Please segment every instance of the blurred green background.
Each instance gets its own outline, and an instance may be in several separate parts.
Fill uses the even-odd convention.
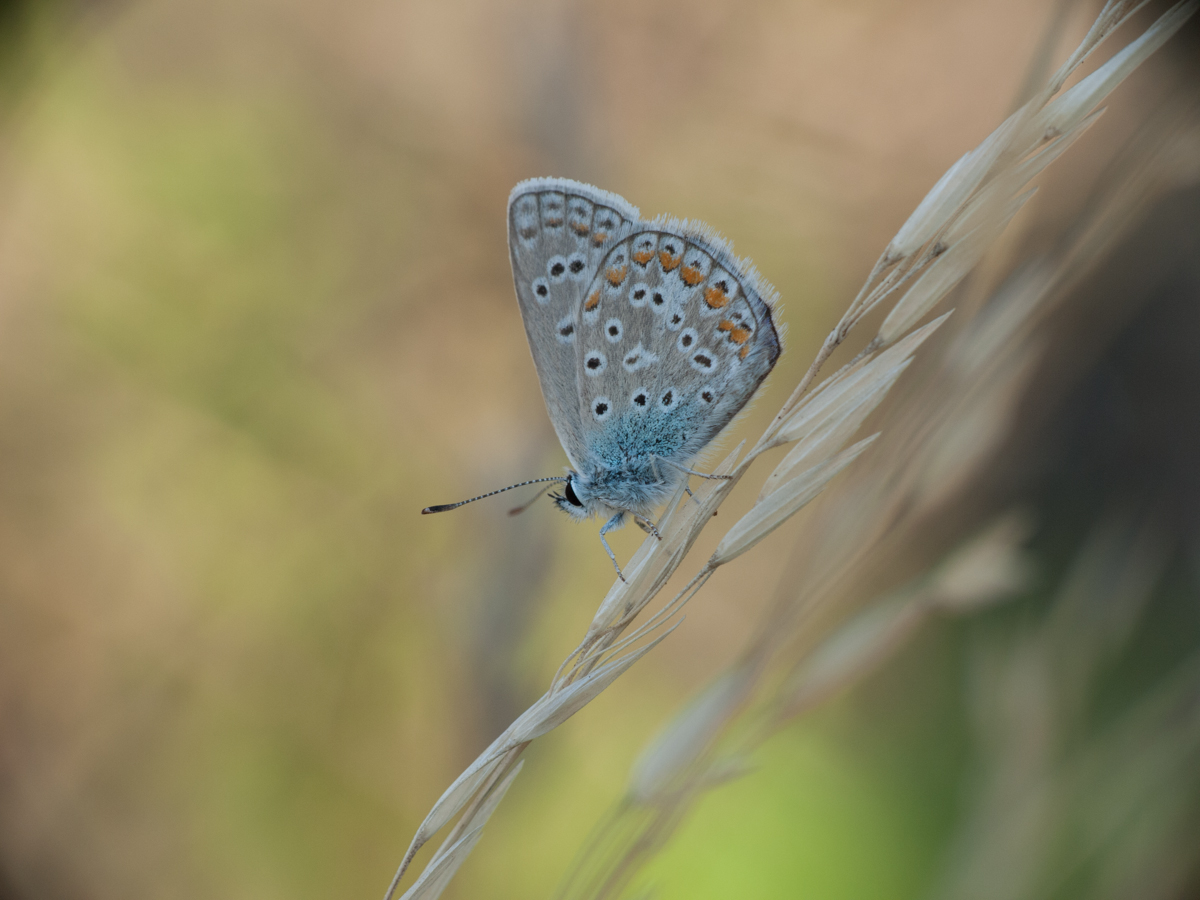
[[[613,573],[591,526],[574,527],[544,502],[512,520],[502,499],[429,520],[418,509],[557,471],[565,461],[546,418],[512,290],[505,240],[505,198],[517,180],[542,174],[577,178],[620,193],[644,211],[702,218],[726,233],[782,292],[789,350],[737,436],[753,434],[784,399],[886,241],[938,174],[1006,115],[1052,10],[1049,0],[808,3],[315,0],[9,0],[0,11],[0,899],[378,897],[421,818],[453,778],[544,686],[578,639]],[[771,742],[753,774],[710,795],[650,873],[664,898],[922,897],[935,881],[973,763],[964,696],[969,623],[930,629],[882,676]],[[784,534],[749,563],[721,573],[689,611],[687,625],[579,717],[529,750],[529,763],[447,897],[547,897],[595,822],[619,795],[637,750],[679,703],[736,654],[784,568]],[[1059,543],[1047,549],[1049,586],[1095,511],[1069,497]],[[1080,202],[1099,163],[1081,147],[1076,180],[1059,187],[1060,211]],[[1116,108],[1093,138],[1099,147],[1137,127]],[[1115,101],[1132,108],[1156,78],[1153,65]],[[1084,2],[1071,17],[1066,40],[1077,40],[1095,9]],[[631,528],[612,542],[626,560],[642,536]],[[1194,576],[1179,575],[1184,606],[1195,599]]]

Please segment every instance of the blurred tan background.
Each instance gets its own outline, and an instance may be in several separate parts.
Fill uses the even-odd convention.
[[[1046,0],[636,3],[259,0],[63,0],[4,4],[0,100],[0,898],[302,898],[379,896],[423,814],[454,777],[542,688],[581,633],[613,574],[592,525],[574,526],[543,501],[513,520],[506,497],[424,520],[418,509],[558,471],[565,461],[547,421],[513,294],[505,244],[505,200],[518,179],[549,174],[594,182],[642,208],[711,222],[781,290],[788,351],[735,438],[755,433],[788,392],[889,237],[940,173],[1008,113],[1055,5]],[[770,746],[761,773],[718,793],[655,871],[665,897],[910,897],[927,886],[953,806],[965,739],[953,715],[954,637],[942,634],[906,665],[918,699],[876,739],[860,724],[880,711],[853,697]],[[789,538],[780,532],[761,553],[720,574],[690,610],[684,627],[583,714],[531,750],[528,766],[447,897],[547,897],[595,821],[618,795],[635,752],[677,704],[735,654],[782,569]],[[1050,223],[1083,203],[1106,147],[1136,129],[1137,99],[1169,65],[1156,59],[1116,93],[1111,112],[1071,157],[1071,176],[1047,186],[1038,215]],[[1058,55],[1080,38],[1097,4],[1075,4]],[[626,560],[642,535],[631,528],[612,542]]]

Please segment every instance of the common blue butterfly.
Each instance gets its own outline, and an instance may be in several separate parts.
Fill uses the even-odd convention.
[[[503,489],[550,481],[563,482],[562,494],[551,494],[557,506],[577,520],[602,515],[601,542],[620,574],[620,568],[604,536],[631,517],[646,530],[656,532],[648,517],[693,470],[688,466],[743,407],[774,366],[782,349],[771,313],[776,294],[751,265],[734,256],[729,245],[706,225],[664,217],[643,222],[637,209],[617,195],[572,180],[542,178],[523,181],[513,189],[508,202],[508,239],[516,293],[550,419],[572,466],[565,476],[537,479]],[[441,512],[502,491],[495,491],[460,503],[425,508],[424,513]]]

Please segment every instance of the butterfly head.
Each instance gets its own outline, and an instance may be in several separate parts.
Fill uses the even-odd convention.
[[[562,493],[552,493],[550,496],[555,505],[576,520],[583,520],[594,516],[601,511],[602,504],[592,497],[589,483],[575,471],[569,471],[565,481]]]

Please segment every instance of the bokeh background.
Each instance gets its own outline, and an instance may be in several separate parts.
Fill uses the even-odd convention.
[[[419,821],[453,777],[540,692],[577,641],[613,574],[591,526],[573,526],[544,502],[513,519],[503,498],[430,519],[418,510],[559,470],[565,460],[546,418],[510,283],[504,201],[516,181],[541,174],[578,178],[620,193],[644,211],[699,218],[718,226],[782,292],[788,351],[736,436],[753,435],[786,396],[895,229],[940,173],[1008,114],[1051,19],[1065,14],[1056,59],[1079,39],[1099,4],[1025,0],[914,0],[598,3],[557,0],[10,0],[0,5],[0,899],[378,897]],[[709,795],[652,870],[662,898],[925,897],[946,863],[978,762],[968,701],[972,633],[987,622],[934,625],[882,672],[769,742],[754,773]],[[1049,397],[999,493],[1037,506],[1042,584],[1011,617],[1033,617],[1112,496],[1167,535],[1161,606],[1149,606],[1146,642],[1105,684],[1108,710],[1200,646],[1197,397],[1196,197],[1183,192],[1161,233],[1113,264],[1135,287],[1166,266],[1161,301],[1107,317],[1075,364],[1049,366],[1037,389]],[[530,749],[526,768],[447,897],[548,897],[596,821],[620,794],[636,752],[681,702],[739,652],[786,565],[787,529],[718,577],[689,609],[686,625],[581,715]],[[1118,148],[1164,100],[1195,91],[1195,25],[1115,93],[1109,114],[1050,177],[1031,212],[1030,244],[1068,230]],[[1060,323],[1060,360],[1069,361],[1084,315]],[[1192,857],[1180,850],[1179,896],[1198,896]],[[626,560],[643,536],[631,528],[612,542]],[[1196,825],[1195,784],[1188,785],[1183,820]]]

